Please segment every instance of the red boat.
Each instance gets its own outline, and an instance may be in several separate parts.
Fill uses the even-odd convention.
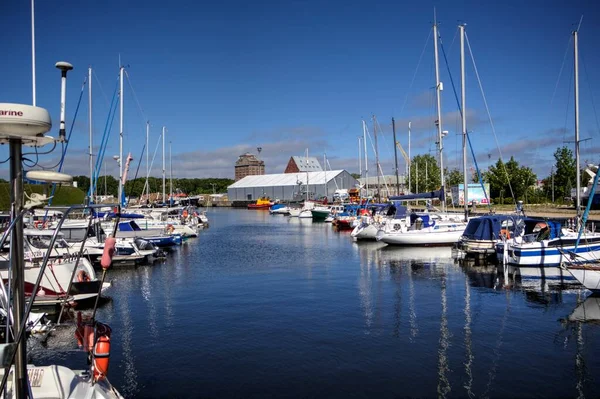
[[[267,197],[260,197],[254,204],[250,204],[248,205],[248,209],[269,209],[273,204],[269,198]]]

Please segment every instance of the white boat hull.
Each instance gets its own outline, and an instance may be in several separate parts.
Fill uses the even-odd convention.
[[[360,224],[355,227],[350,235],[358,240],[376,240],[378,231],[379,231],[379,226],[372,224]]]
[[[447,245],[455,244],[463,234],[464,228],[453,231],[413,230],[387,233],[381,230],[378,234],[377,240],[392,245],[413,245],[424,246]]]
[[[600,266],[597,262],[593,264],[571,265],[567,266],[568,273],[570,273],[574,279],[575,279],[585,287],[595,293],[600,293]]]

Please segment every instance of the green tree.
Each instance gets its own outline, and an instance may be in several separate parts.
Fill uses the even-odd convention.
[[[446,168],[445,177],[446,185],[449,187],[455,186],[460,184],[464,184],[464,176],[462,172],[461,172],[457,169],[452,169],[449,173],[447,169]]]
[[[410,188],[411,192],[426,192],[440,189],[441,183],[440,169],[435,158],[432,155],[427,154],[423,155],[417,155],[412,159],[410,171],[411,181],[411,186]]]
[[[512,195],[515,200],[524,200],[528,189],[536,184],[537,177],[529,167],[521,166],[512,156],[509,161],[504,164],[500,158],[495,165],[491,165],[486,172],[483,172],[484,180],[490,184],[490,194],[491,198],[495,198],[502,197],[506,198]]]
[[[89,191],[90,182],[90,178],[87,176],[73,176],[73,181],[77,183],[77,187],[82,191],[86,193]]]
[[[544,180],[544,190],[550,194],[554,188],[554,198],[559,200],[560,203],[564,197],[570,197],[571,190],[576,184],[576,164],[572,150],[565,146],[557,148],[554,154],[555,162],[553,172],[548,178]]]
[[[361,175],[357,173],[351,173],[351,176],[358,180],[360,177],[361,179]]]

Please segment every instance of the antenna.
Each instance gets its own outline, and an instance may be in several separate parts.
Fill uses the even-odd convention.
[[[258,154],[260,157],[261,150],[262,152],[262,147],[257,147]]]
[[[62,61],[55,64],[57,69],[61,70],[61,96],[60,113],[60,117],[59,142],[66,142],[65,118],[66,108],[66,82],[67,72],[73,69],[73,65],[67,62]]]

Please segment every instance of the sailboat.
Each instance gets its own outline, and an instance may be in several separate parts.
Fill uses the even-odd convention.
[[[441,195],[442,213],[421,214],[411,213],[408,220],[409,224],[401,223],[407,219],[400,220],[398,223],[390,222],[383,225],[377,234],[377,240],[394,245],[418,245],[422,246],[437,245],[453,245],[459,240],[467,224],[466,215],[464,220],[457,215],[445,214],[445,188],[443,158],[443,138],[445,133],[442,128],[441,99],[442,83],[439,76],[438,33],[437,20],[433,26],[436,85],[437,115],[436,125],[438,133],[438,146],[441,175]],[[463,130],[466,131],[466,112],[462,112]],[[389,197],[391,201],[402,200],[403,196]],[[467,143],[463,140],[463,149]],[[464,84],[464,73],[463,75],[463,86]]]
[[[600,258],[600,233],[594,233],[585,229],[585,218],[579,222],[579,232],[563,226],[559,222],[539,220],[530,222],[525,228],[524,234],[506,241],[497,244],[496,251],[499,259],[505,259],[506,263],[524,278],[554,280],[564,283],[577,283],[576,273],[581,278],[592,276],[596,273],[588,273],[584,270],[579,270],[577,265],[572,264],[572,273],[567,273],[560,265],[564,263],[571,263],[571,256],[576,257],[577,263],[593,261]],[[579,173],[579,119],[578,56],[578,30],[574,30],[573,34],[574,40],[574,82],[575,112],[575,151],[577,176],[576,201],[577,216],[580,216],[581,195]],[[594,282],[586,279],[586,283],[595,289],[600,289]],[[592,201],[588,201],[586,212],[588,212]],[[550,234],[545,236],[545,230]],[[540,229],[536,230],[539,225]]]

